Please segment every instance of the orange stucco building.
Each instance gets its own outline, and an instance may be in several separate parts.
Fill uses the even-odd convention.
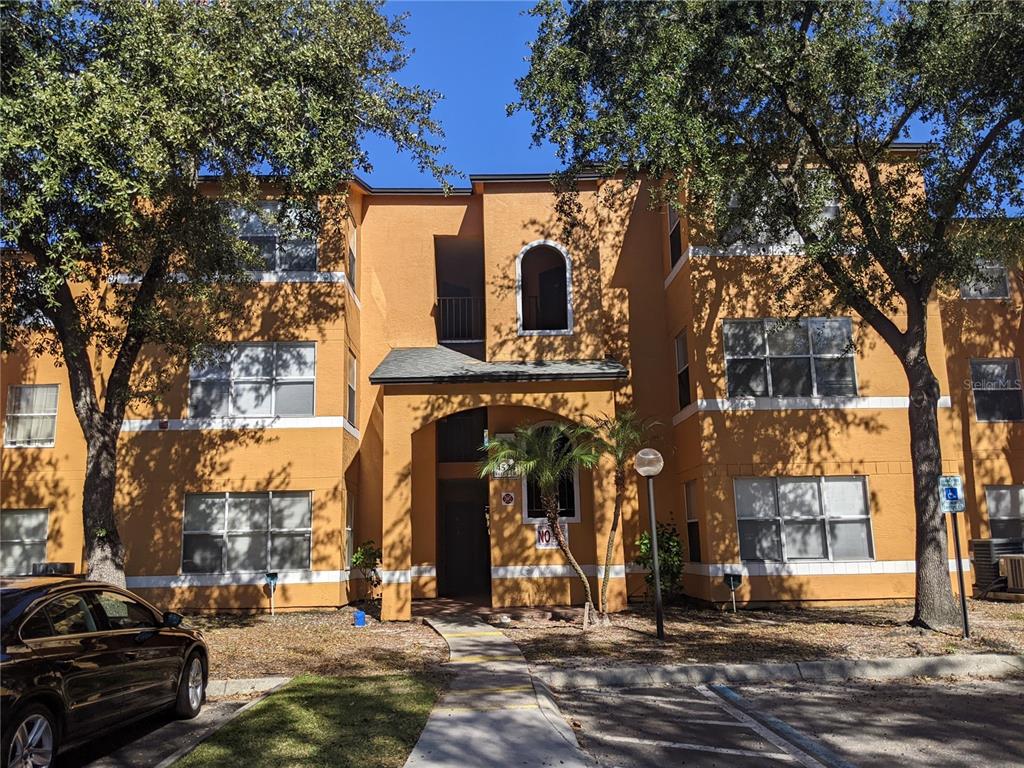
[[[414,599],[441,596],[488,598],[494,607],[579,602],[582,589],[543,528],[533,491],[518,477],[478,478],[479,445],[522,424],[601,417],[627,407],[659,423],[650,441],[667,459],[654,487],[659,518],[678,528],[686,554],[684,593],[715,604],[730,599],[722,574],[741,572],[740,601],[852,601],[913,596],[914,525],[905,378],[894,356],[857,317],[821,317],[783,326],[773,320],[751,260],[772,258],[785,268],[785,254],[721,252],[692,241],[685,222],[651,204],[645,188],[608,196],[609,182],[581,182],[582,223],[567,236],[556,216],[554,193],[547,176],[471,176],[471,186],[446,196],[435,190],[351,188],[353,225],[328,220],[318,244],[291,241],[250,220],[239,225],[269,261],[250,288],[242,324],[225,323],[225,351],[172,374],[160,404],[130,414],[122,430],[117,511],[127,550],[128,586],[163,604],[187,610],[267,608],[266,572],[278,573],[278,608],[343,606],[363,591],[362,574],[350,566],[354,546],[372,539],[382,547],[383,617],[408,619]],[[1022,298],[1020,275],[1014,273],[934,302],[930,315],[930,355],[942,386],[941,424],[944,471],[965,478],[968,538],[1021,537],[1024,523],[1024,414],[1018,369]],[[16,573],[44,561],[82,566],[81,492],[85,445],[71,406],[65,371],[51,360],[12,353],[3,357],[2,567]],[[606,461],[564,483],[561,498],[570,547],[593,579],[600,573],[614,506],[612,466]],[[643,575],[633,564],[636,538],[645,527],[646,491],[631,478],[611,576],[614,607],[643,592]]]

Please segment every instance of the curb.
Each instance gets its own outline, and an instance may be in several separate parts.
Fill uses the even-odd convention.
[[[581,755],[591,758],[589,754],[584,751],[579,742],[576,732],[569,724],[561,711],[554,693],[546,683],[537,676],[531,670],[530,675],[540,711],[556,732],[572,747],[580,751]]]
[[[280,681],[274,685],[261,691],[257,697],[237,709],[213,728],[204,733],[193,743],[185,745],[156,764],[153,768],[169,768],[175,763],[189,754],[197,748],[204,742],[243,713],[262,701],[273,692],[292,679],[287,677],[277,678],[258,678],[235,681],[209,681],[207,688],[208,692],[210,684],[215,682],[220,683],[243,682],[251,683],[272,680]]]
[[[737,683],[833,681],[855,678],[880,680],[897,678],[963,676],[998,677],[1024,673],[1024,655],[998,654],[972,654],[956,656],[935,656],[862,660],[824,660],[789,663],[698,665],[624,666],[613,668],[586,668],[569,670],[540,666],[530,668],[532,675],[555,690],[610,687],[640,687],[654,685],[691,685],[715,683]]]
[[[276,676],[244,679],[209,680],[207,684],[206,693],[209,698],[220,698],[234,696],[240,696],[269,691],[289,681],[291,677]]]

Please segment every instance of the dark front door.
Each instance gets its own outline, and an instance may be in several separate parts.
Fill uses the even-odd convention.
[[[487,521],[488,485],[486,480],[439,480],[439,518],[438,535],[439,595],[443,597],[473,598],[490,596],[490,543]]]

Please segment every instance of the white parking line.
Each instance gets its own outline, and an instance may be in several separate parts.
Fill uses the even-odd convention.
[[[674,749],[732,755],[737,756],[770,758],[784,760],[795,760],[796,758],[787,752],[778,753],[753,750],[719,747],[697,744],[654,739],[650,739],[602,734],[588,734],[589,738],[599,741],[606,741],[633,744],[643,746],[654,746]]]
[[[751,717],[737,708],[729,704],[713,692],[705,685],[696,685],[695,689],[741,723],[769,742],[783,750],[788,758],[794,760],[806,768],[826,768],[826,766],[780,737],[769,729],[763,726]]]

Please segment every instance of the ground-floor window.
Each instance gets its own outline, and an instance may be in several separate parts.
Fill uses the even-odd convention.
[[[696,485],[696,480],[691,480],[684,483],[684,498],[686,517],[688,559],[692,562],[701,562],[701,547],[699,522],[697,518]]]
[[[830,477],[779,477],[736,478],[734,488],[741,559],[757,561],[836,560],[861,560],[873,558],[872,534],[865,479],[857,476],[834,476]]]
[[[0,513],[0,575],[30,575],[33,563],[46,562],[46,551],[48,520],[48,509],[3,509]]]
[[[577,473],[563,477],[559,483],[559,517],[568,521],[578,521],[577,488]],[[539,488],[534,481],[526,481],[526,516],[529,521],[539,521],[546,519]]]
[[[1024,538],[1024,485],[1006,485],[1004,486],[989,486],[985,488],[986,500],[992,538]]]
[[[305,570],[310,568],[311,524],[311,493],[307,491],[278,492],[187,494],[185,500],[182,572],[187,573],[261,572],[288,570]]]

